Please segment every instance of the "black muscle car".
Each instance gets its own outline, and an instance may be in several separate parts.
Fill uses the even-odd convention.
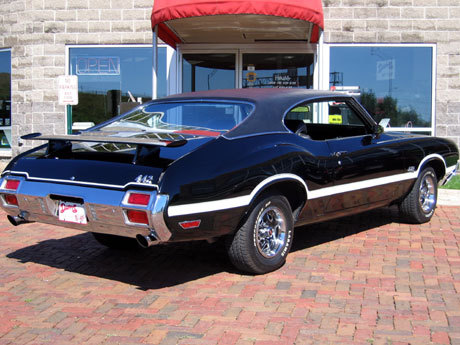
[[[292,244],[294,227],[338,217],[392,204],[398,204],[402,215],[411,223],[428,222],[435,211],[438,184],[444,183],[457,171],[459,155],[457,146],[446,139],[403,133],[385,132],[353,97],[341,93],[294,89],[235,89],[182,94],[146,103],[127,113],[76,135],[44,135],[37,133],[24,136],[26,140],[43,140],[48,142],[14,158],[1,175],[0,186],[1,205],[14,225],[26,222],[42,222],[91,232],[99,242],[110,247],[121,248],[139,244],[143,247],[166,242],[225,239],[230,260],[238,269],[253,273],[265,273],[279,268],[284,262]]]

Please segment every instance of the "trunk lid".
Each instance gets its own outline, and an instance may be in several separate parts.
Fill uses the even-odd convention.
[[[124,188],[128,185],[139,185],[148,186],[157,184],[161,175],[171,163],[188,153],[215,138],[191,133],[182,133],[106,132],[85,132],[78,135],[51,135],[31,134],[21,138],[28,140],[47,140],[48,144],[20,156],[11,162],[7,169],[12,174],[22,175],[31,180],[99,186],[110,188]]]

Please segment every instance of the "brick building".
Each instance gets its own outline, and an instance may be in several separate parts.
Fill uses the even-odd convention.
[[[268,40],[240,42],[229,42],[223,37],[210,41],[178,44],[174,49],[167,45],[160,45],[158,61],[158,96],[185,91],[233,87],[261,87],[280,86],[352,90],[378,120],[388,117],[394,130],[422,133],[452,138],[458,145],[460,138],[460,3],[456,0],[323,0],[324,29],[317,43],[294,40]],[[22,141],[19,136],[33,132],[62,134],[108,118],[152,96],[152,32],[150,20],[152,9],[152,0],[13,0],[0,2],[0,131],[1,137],[0,154],[4,157],[15,155],[31,145]],[[56,78],[63,75],[78,75],[79,105],[59,105]]]

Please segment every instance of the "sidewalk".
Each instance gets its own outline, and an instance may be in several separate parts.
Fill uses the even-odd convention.
[[[438,205],[459,206],[460,206],[460,190],[442,189],[438,189]]]

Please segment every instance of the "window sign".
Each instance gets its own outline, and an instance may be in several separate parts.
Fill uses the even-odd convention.
[[[76,66],[76,75],[120,75],[120,58],[117,56],[84,56],[82,57],[77,57]]]
[[[389,60],[377,61],[376,76],[376,80],[386,80],[395,79],[395,61],[396,60],[393,59]]]
[[[271,88],[275,87],[282,88],[313,88],[313,70],[314,54],[290,54],[268,53],[243,53],[243,59],[242,84],[243,88]]]
[[[355,97],[358,98],[378,123],[383,120],[389,121],[389,127],[403,130],[407,128],[418,131],[432,131],[433,123],[433,46],[429,45],[332,45],[330,49],[330,89],[343,90],[353,88]]]

